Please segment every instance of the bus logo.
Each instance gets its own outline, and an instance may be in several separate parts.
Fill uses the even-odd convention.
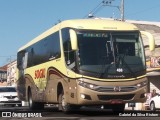
[[[123,69],[121,68],[117,68],[117,72],[123,72]]]
[[[121,88],[119,86],[115,86],[117,87],[114,87],[114,91],[116,92],[120,92],[121,90]]]
[[[35,79],[44,78],[45,78],[45,68],[38,70],[35,71]]]

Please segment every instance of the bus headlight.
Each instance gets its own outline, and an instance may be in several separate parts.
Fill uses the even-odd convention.
[[[96,85],[82,81],[83,80],[78,80],[78,85],[79,85],[86,88],[94,90],[97,88],[97,85]]]
[[[147,81],[144,81],[135,85],[139,88],[143,87],[147,85]]]

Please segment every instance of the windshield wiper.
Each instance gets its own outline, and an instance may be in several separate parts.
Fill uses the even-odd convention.
[[[108,74],[108,71],[113,64],[115,64],[116,61],[114,47],[114,43],[112,42],[114,42],[112,38],[112,34],[110,32],[110,37],[111,35],[110,39],[111,40],[106,42],[106,46],[107,56],[102,60],[105,60],[101,63],[105,63],[103,64],[102,65],[102,71],[103,69],[103,65],[104,67],[104,72],[100,73],[100,78],[104,78],[102,77],[106,74]],[[110,62],[111,61],[111,63],[108,63],[110,64],[106,67],[105,61],[106,62],[106,61]],[[110,42],[110,47],[109,46],[107,42]],[[109,48],[110,48],[110,52],[109,53]],[[113,59],[113,61],[111,60]],[[113,58],[112,57],[113,55]]]
[[[113,65],[111,64],[106,67],[104,64],[104,73],[103,71],[100,75],[100,78],[103,78],[105,74],[109,74],[108,73],[109,68]]]
[[[111,36],[110,39],[111,37],[110,42],[110,47],[111,51],[110,53],[108,47],[109,49],[109,47],[107,43],[106,44],[107,55],[107,59],[104,59],[104,63],[103,61],[104,65],[104,73],[103,71],[100,75],[100,78],[104,78],[102,77],[106,74],[108,74],[108,72],[111,66],[113,66],[114,63],[116,71],[120,66],[121,63],[122,65],[124,64],[133,77],[137,79],[135,74],[128,65],[125,61],[124,59],[125,55],[125,53],[123,56],[119,55],[119,52],[117,46],[114,46],[115,43],[116,45],[116,41],[115,41],[113,37],[112,39],[112,34],[109,35]],[[113,57],[113,62],[109,63],[111,65],[107,65],[106,67],[105,62],[105,60],[112,59],[111,56],[111,52]],[[120,61],[121,59],[121,62]]]
[[[119,67],[120,63],[120,58],[122,61],[122,65],[123,67],[123,63],[129,71],[133,77],[137,79],[136,75],[135,74],[128,65],[125,61],[124,58],[125,58],[125,54],[124,53],[123,57],[120,55],[117,56],[118,62],[117,62]]]

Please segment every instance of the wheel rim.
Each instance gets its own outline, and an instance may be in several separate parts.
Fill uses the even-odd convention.
[[[61,100],[62,106],[62,107],[65,111],[66,102],[65,101],[65,97],[63,93],[62,98],[62,102]]]

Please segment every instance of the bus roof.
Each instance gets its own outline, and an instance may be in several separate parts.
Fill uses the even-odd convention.
[[[125,31],[138,30],[138,29],[135,25],[125,22],[113,20],[99,19],[77,19],[73,20],[69,20],[63,21],[59,23],[43,33],[32,40],[18,50],[19,51],[20,51],[39,41],[41,40],[47,36],[59,30],[60,29],[67,27],[78,29],[95,30],[104,30],[121,31]]]

